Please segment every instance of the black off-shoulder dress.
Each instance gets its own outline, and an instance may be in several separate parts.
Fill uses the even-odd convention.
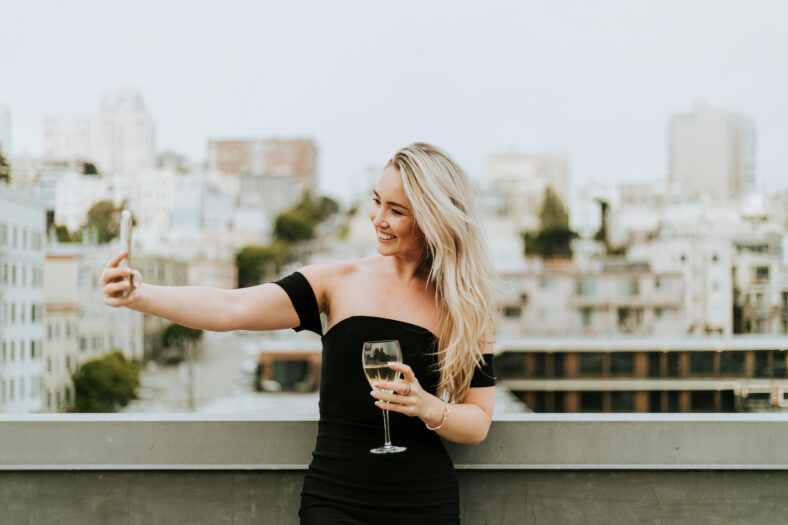
[[[403,361],[411,366],[422,387],[435,395],[438,379],[435,355],[437,339],[428,329],[407,322],[372,316],[352,316],[339,322],[323,335],[316,298],[309,283],[302,274],[296,272],[276,282],[287,292],[302,322],[295,330],[310,330],[322,336],[322,362],[317,443],[302,489],[300,515],[302,525],[321,524],[459,524],[458,482],[453,465],[439,436],[426,428],[421,420],[390,411],[391,443],[408,447],[406,451],[398,454],[375,455],[368,451],[383,444],[382,411],[375,406],[361,363],[362,342],[373,340],[398,339],[403,353]],[[471,387],[494,386],[493,355],[485,355],[484,368],[476,370]]]

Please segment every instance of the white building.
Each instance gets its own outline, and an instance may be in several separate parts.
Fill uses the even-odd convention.
[[[514,220],[516,227],[520,230],[531,230],[539,227],[538,218],[546,188],[551,187],[560,198],[567,210],[569,206],[569,164],[567,156],[551,154],[529,155],[517,153],[492,155],[487,161],[484,176],[485,183],[505,195],[507,215]]]
[[[7,106],[0,104],[0,150],[7,160],[11,152],[12,145],[11,140],[11,115]]]
[[[94,204],[102,200],[114,200],[113,187],[107,178],[99,176],[85,175],[71,171],[66,171],[45,179],[49,185],[54,181],[54,219],[56,224],[67,226],[69,230],[77,230],[86,222],[87,213]],[[46,190],[47,200],[50,194]]]
[[[43,281],[45,226],[46,216],[43,204],[25,193],[0,184],[0,412],[36,412],[42,409],[42,350],[44,335],[44,292]]]
[[[679,183],[688,195],[706,195],[715,200],[728,200],[742,197],[754,189],[755,173],[755,126],[753,121],[735,114],[698,105],[692,113],[676,115],[670,120],[670,181]]]
[[[683,334],[682,309],[682,276],[674,272],[656,272],[641,264],[616,264],[600,262],[595,268],[581,268],[568,261],[547,261],[531,260],[528,270],[517,272],[502,272],[505,293],[500,314],[496,322],[498,336],[505,338],[538,335],[602,335],[615,336],[636,334],[662,336]]]
[[[761,224],[751,232],[737,235],[733,241],[735,253],[733,271],[734,301],[739,315],[734,317],[740,324],[736,329],[744,333],[775,334],[788,334],[788,268],[784,260],[784,244],[788,236],[783,229],[775,224]]]
[[[104,305],[100,279],[101,273],[108,260],[120,250],[117,242],[102,246],[90,246],[83,244],[55,244],[48,248],[45,279],[47,290],[47,304],[55,308],[61,305],[79,308],[79,319],[76,334],[78,338],[78,363],[98,357],[115,350],[121,351],[127,359],[141,360],[143,356],[143,325],[142,314],[125,308],[117,309]],[[59,355],[61,345],[54,338],[46,343],[55,345],[54,353],[47,351],[49,355]],[[58,316],[53,321],[53,334],[57,333],[55,326]],[[66,362],[67,355],[62,355],[61,364]]]
[[[627,258],[632,261],[643,261],[648,263],[655,272],[674,272],[682,275],[684,284],[683,297],[683,313],[686,333],[695,334],[719,334],[727,336],[732,334],[733,301],[731,271],[733,254],[730,239],[723,235],[715,235],[710,232],[694,232],[690,230],[682,234],[675,232],[671,235],[634,245],[627,251]]]
[[[155,165],[154,124],[147,112],[138,93],[120,92],[104,96],[99,112],[93,114],[46,116],[43,123],[43,155],[45,160],[54,161],[77,161],[92,162],[102,174],[130,174]]]

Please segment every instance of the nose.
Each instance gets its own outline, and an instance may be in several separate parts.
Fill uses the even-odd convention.
[[[372,222],[374,226],[378,227],[382,227],[386,225],[385,214],[379,206],[377,209],[373,209],[371,213]]]

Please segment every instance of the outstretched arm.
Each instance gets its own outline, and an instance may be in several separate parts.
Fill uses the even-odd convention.
[[[143,283],[141,273],[117,266],[126,254],[122,252],[112,259],[104,270],[102,276],[104,303],[114,307],[127,307],[134,310],[164,318],[185,326],[214,331],[247,330],[270,330],[292,328],[300,324],[299,318],[287,294],[277,285],[268,283],[253,287],[231,290],[200,286],[158,286]],[[134,276],[136,290],[127,298],[122,297],[122,292],[129,287],[128,278],[131,271]]]

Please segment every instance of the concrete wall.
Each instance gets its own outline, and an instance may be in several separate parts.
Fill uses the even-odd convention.
[[[450,446],[460,480],[463,524],[539,524],[724,523],[771,524],[788,522],[788,414],[714,415],[540,415],[526,415],[494,422],[488,439],[477,448]],[[301,483],[315,438],[316,423],[311,420],[279,421],[230,417],[164,416],[157,417],[40,415],[20,417],[0,416],[0,523],[129,524],[207,524],[296,523]]]

